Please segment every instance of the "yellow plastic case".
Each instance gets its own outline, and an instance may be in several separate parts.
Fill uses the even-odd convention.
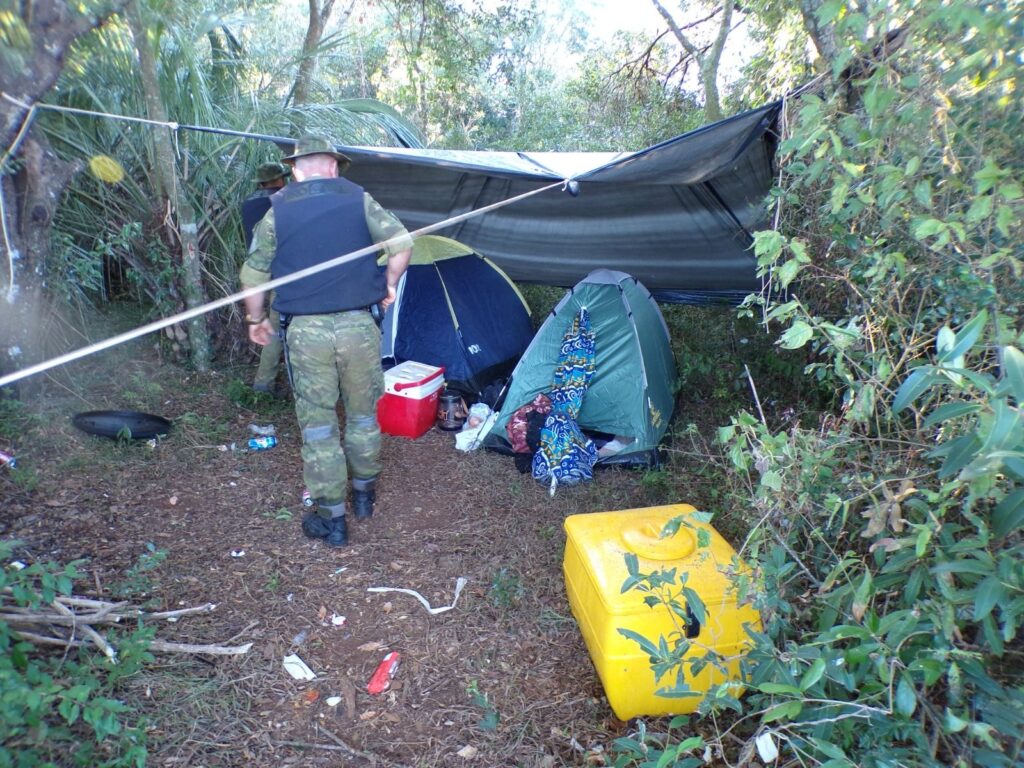
[[[563,568],[569,602],[615,715],[624,721],[640,715],[653,716],[693,713],[711,687],[727,680],[739,680],[740,657],[751,647],[744,625],[761,630],[760,614],[749,605],[739,606],[728,570],[734,567],[735,550],[712,526],[692,519],[693,507],[687,503],[657,507],[574,515],[564,521],[567,539]],[[620,634],[618,628],[629,629],[656,643],[663,635],[671,646],[678,630],[666,606],[648,607],[639,591],[620,592],[628,575],[624,558],[629,551],[637,555],[641,573],[677,568],[676,593],[682,571],[688,572],[686,586],[698,593],[706,608],[706,622],[691,640],[685,659],[704,657],[709,649],[717,653],[726,673],[709,663],[694,676],[687,661],[684,665],[686,684],[700,695],[674,699],[656,695],[655,690],[674,685],[675,671],[666,674],[657,685],[648,656],[635,641]],[[675,536],[659,538],[666,522],[683,515],[691,527],[681,526]],[[697,531],[707,531],[708,546],[699,547]],[[737,685],[734,694],[739,695],[743,689]]]

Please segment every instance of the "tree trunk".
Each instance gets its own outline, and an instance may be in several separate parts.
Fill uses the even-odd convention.
[[[723,116],[717,84],[717,77],[724,45],[731,29],[731,21],[734,4],[732,0],[723,0],[720,22],[714,40],[709,47],[701,50],[683,31],[683,27],[677,23],[672,14],[657,0],[651,0],[654,6],[666,21],[674,37],[687,55],[698,63],[701,84],[705,99],[705,122],[714,122],[721,120]]]
[[[5,60],[15,64],[0,68],[0,153],[12,159],[0,176],[0,335],[0,374],[20,369],[42,359],[45,351],[40,331],[44,319],[48,316],[45,278],[49,267],[52,219],[64,189],[79,168],[78,163],[68,163],[57,157],[41,133],[31,129],[32,107],[54,86],[63,68],[65,53],[78,37],[97,27],[122,8],[126,0],[113,0],[104,7],[84,14],[71,10],[64,0],[40,0],[18,4],[20,16],[12,12],[4,22],[14,42],[7,48]]]
[[[150,129],[155,153],[156,190],[161,210],[168,208],[170,214],[163,223],[171,248],[178,247],[182,266],[182,294],[189,309],[206,302],[198,240],[198,230],[194,212],[185,195],[183,180],[179,178],[170,128],[155,126]],[[166,110],[160,94],[154,50],[143,24],[139,0],[130,0],[126,14],[139,58],[141,80],[149,119],[167,123]],[[211,343],[204,316],[200,316],[188,322],[188,338],[191,349],[191,361],[197,371],[209,371],[211,358]]]
[[[822,0],[800,0],[799,4],[804,26],[827,70],[837,58],[839,50],[836,38],[834,26],[830,24],[822,24],[818,18],[818,12],[822,4]]]
[[[317,51],[323,38],[323,33],[331,14],[335,0],[324,0],[321,8],[317,0],[308,0],[309,8],[309,21],[303,45],[299,67],[295,82],[290,94],[290,100],[293,106],[299,106],[309,103],[312,84],[316,73],[319,55]],[[304,131],[305,125],[300,115],[296,114],[292,121],[294,131],[297,135]],[[351,13],[354,6],[354,1],[345,12],[345,18]]]

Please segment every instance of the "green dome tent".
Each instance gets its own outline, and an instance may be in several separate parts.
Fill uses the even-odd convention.
[[[598,465],[614,463],[655,463],[657,446],[666,430],[674,408],[673,386],[677,377],[667,327],[656,303],[638,279],[621,272],[602,269],[593,271],[566,294],[542,325],[512,373],[508,391],[494,425],[483,439],[483,446],[502,452],[512,452],[505,427],[515,411],[550,389],[564,334],[582,308],[588,309],[596,347],[595,372],[589,384],[577,420],[583,432],[618,438],[619,451],[599,453]]]

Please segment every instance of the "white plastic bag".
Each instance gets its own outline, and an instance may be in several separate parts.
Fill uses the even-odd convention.
[[[470,407],[468,417],[461,430],[455,434],[455,445],[458,450],[466,452],[472,451],[479,447],[484,437],[494,424],[497,414],[491,411],[490,407],[483,403],[476,403]]]

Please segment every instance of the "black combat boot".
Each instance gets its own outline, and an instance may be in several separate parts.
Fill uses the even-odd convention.
[[[375,498],[375,493],[376,477],[367,479],[353,478],[352,482],[353,488],[353,505],[355,516],[357,520],[364,520],[372,517]]]
[[[302,529],[305,535],[311,538],[324,539],[329,546],[338,547],[346,545],[348,541],[346,519],[345,521],[346,505],[344,500],[332,503],[318,503],[316,511],[305,516],[302,523]]]
[[[327,545],[331,547],[342,547],[348,544],[348,538],[346,518],[343,516],[333,518],[328,521],[330,532],[325,538]]]

